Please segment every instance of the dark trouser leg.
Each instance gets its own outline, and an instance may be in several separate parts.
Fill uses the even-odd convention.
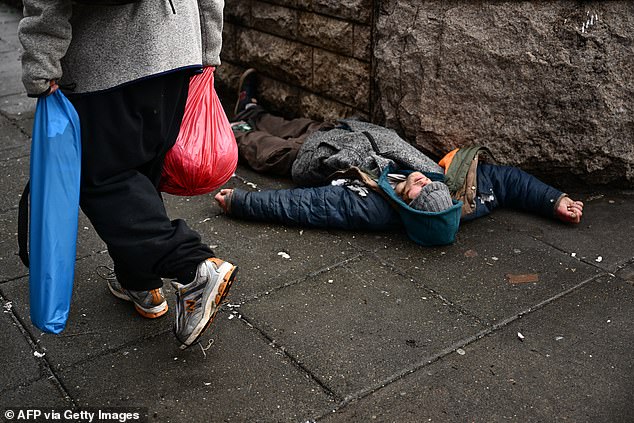
[[[180,220],[170,221],[157,188],[165,155],[175,142],[180,126],[188,90],[189,72],[179,72],[148,79],[105,92],[70,97],[80,117],[82,136],[82,166],[81,207],[107,246],[114,263],[118,279],[123,287],[133,290],[148,290],[162,286],[161,277],[177,278],[185,283],[193,279],[198,263],[214,255],[209,247],[201,243],[200,236]]]
[[[233,131],[238,145],[240,159],[245,162],[252,168],[259,172],[286,176],[290,176],[292,165],[305,138],[316,131],[334,127],[331,123],[319,122],[303,118],[288,120],[268,113],[260,106],[256,106],[242,112],[236,118],[247,121],[255,130],[247,132],[237,130]]]

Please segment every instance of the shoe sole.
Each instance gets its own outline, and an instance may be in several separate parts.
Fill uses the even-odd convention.
[[[160,317],[167,313],[168,309],[168,305],[166,301],[154,307],[150,308],[144,308],[140,306],[132,300],[129,296],[124,293],[118,291],[111,287],[110,283],[107,283],[108,287],[111,293],[116,297],[125,301],[132,302],[134,306],[136,311],[142,316],[146,318],[152,319]]]
[[[200,323],[193,331],[186,341],[182,342],[180,349],[186,349],[198,341],[198,340],[214,320],[222,302],[226,297],[238,272],[238,267],[225,262],[221,265],[220,269],[226,265],[230,266],[222,278],[222,282],[214,287],[215,293],[214,301],[209,301],[206,306]],[[212,296],[214,293],[212,290]]]
[[[257,71],[253,68],[249,68],[242,74],[239,81],[237,95],[238,99],[234,107],[234,116],[238,114],[238,110],[240,101],[240,93],[241,93],[244,81],[246,77]]]

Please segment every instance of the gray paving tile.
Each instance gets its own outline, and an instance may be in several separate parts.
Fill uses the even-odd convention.
[[[1,53],[0,54],[0,80],[4,82],[0,86],[0,97],[3,96],[17,94],[23,92],[21,77],[21,64],[19,55],[14,51],[6,51]]]
[[[165,317],[157,319],[145,319],[136,313],[130,303],[116,298],[109,291],[105,282],[98,274],[98,266],[110,264],[107,255],[95,255],[77,261],[75,268],[75,279],[71,307],[66,328],[61,334],[56,335],[43,333],[31,324],[28,288],[28,277],[2,284],[2,292],[12,303],[15,311],[25,323],[26,328],[36,340],[39,347],[43,350],[54,369],[63,368],[105,353],[126,344],[150,337],[158,335],[166,342],[176,343],[171,332],[173,314],[169,313]],[[173,310],[173,296],[168,288],[167,293],[169,304]]]
[[[262,328],[269,337],[282,346],[325,384],[342,397],[382,382],[385,378],[411,367],[464,338],[480,331],[484,327],[470,317],[463,315],[415,286],[409,279],[395,274],[391,268],[381,265],[374,257],[368,256],[310,278],[304,281],[243,305],[241,311],[255,325]]]
[[[36,99],[34,98],[27,97],[26,92],[23,88],[18,94],[12,94],[0,97],[0,111],[3,115],[7,116],[13,120],[19,121],[23,121],[34,118],[36,104]],[[29,124],[24,124],[20,126],[28,130],[24,132],[30,135],[32,128],[32,120]]]
[[[306,416],[321,414],[333,405],[333,399],[277,350],[268,345],[267,340],[236,318],[229,321],[224,313],[213,334],[213,344],[205,352],[198,346],[185,351],[159,337],[132,343],[108,354],[61,371],[59,377],[80,406],[114,406],[147,407],[155,422],[230,421],[242,422],[261,421],[306,421]]]
[[[189,198],[166,198],[168,212],[171,218],[185,217],[190,226],[201,234],[203,240],[211,245],[216,255],[224,259],[234,262],[239,266],[238,281],[232,289],[232,301],[241,301],[294,281],[309,273],[338,264],[358,254],[358,250],[350,245],[343,236],[326,231],[310,230],[231,219],[219,214],[221,209],[215,204],[211,195]],[[280,253],[288,254],[289,258],[284,258]]]
[[[471,421],[486,422],[509,421],[534,422],[567,421],[595,423],[600,422],[631,422],[632,386],[634,371],[634,324],[631,318],[634,312],[634,288],[612,278],[603,277],[510,325],[503,329],[464,348],[464,356],[454,353],[401,379],[394,383],[344,407],[334,414],[328,413],[319,421],[324,423],[377,421],[384,422],[458,422]],[[518,340],[517,331],[525,336],[524,343]]]
[[[49,407],[53,408],[70,407],[73,405],[71,400],[65,395],[53,381],[47,378],[42,379],[4,391],[0,391],[0,403],[4,413],[5,408],[29,407],[33,408],[35,407],[40,408]]]
[[[29,179],[29,164],[30,160],[28,156],[23,156],[12,160],[0,161],[0,186],[4,187],[0,193],[0,212],[17,207],[25,185]]]
[[[530,216],[520,219],[514,219],[510,213],[496,213],[495,218],[513,230],[525,232],[544,241],[570,254],[575,253],[576,257],[611,272],[615,272],[619,265],[630,259],[634,253],[634,245],[632,241],[634,237],[634,201],[634,191],[611,191],[607,189],[601,194],[590,193],[571,196],[585,202],[583,221],[577,226],[564,225],[556,221]]]
[[[0,343],[0,356],[3,357],[2,362],[5,369],[12,369],[12,371],[4,371],[0,373],[0,390],[4,390],[16,387],[28,381],[32,381],[39,378],[41,374],[39,358],[35,358],[33,349],[15,321],[12,317],[12,310],[13,305],[11,301],[2,301],[2,313],[0,313],[0,338],[3,340]],[[2,289],[0,286],[0,293]]]
[[[491,324],[519,314],[533,306],[558,294],[597,274],[600,270],[521,232],[517,232],[493,219],[482,219],[463,226],[456,243],[450,246],[425,250],[421,248],[416,249],[407,244],[376,251],[378,256],[391,263],[400,271],[416,280],[417,284],[435,291],[463,309]],[[522,276],[535,278],[536,282],[512,283]]]
[[[18,256],[18,245],[17,238],[18,226],[17,222],[18,212],[17,208],[0,214],[0,230],[3,235],[0,239],[0,283],[4,281],[26,276],[28,275],[28,270],[21,262]],[[92,226],[86,217],[80,211],[78,223],[78,237],[76,254],[79,258],[106,250],[105,244],[98,237]]]
[[[11,120],[0,114],[0,151],[2,155],[2,160],[6,160],[27,155],[30,148],[30,138]],[[18,157],[10,151],[20,147],[27,150]]]

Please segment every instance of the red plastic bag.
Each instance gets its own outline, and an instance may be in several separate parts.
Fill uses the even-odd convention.
[[[227,182],[235,171],[238,159],[237,145],[229,122],[214,88],[214,67],[207,67],[202,72],[191,77],[184,115],[176,142],[165,158],[159,190],[171,194],[185,196],[191,196],[209,193]]]

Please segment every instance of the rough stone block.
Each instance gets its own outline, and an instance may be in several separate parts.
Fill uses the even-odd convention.
[[[224,17],[225,20],[234,24],[246,26],[251,26],[251,16],[252,0],[233,0],[231,1],[225,2]]]
[[[372,20],[373,0],[313,0],[310,10],[316,12],[340,18],[347,19],[357,22],[369,24]]]
[[[593,183],[622,182],[634,186],[634,67],[632,63],[632,28],[634,24],[634,3],[625,1],[605,2],[488,2],[482,3],[404,0],[385,4],[377,20],[376,61],[376,87],[379,94],[374,116],[379,122],[396,129],[424,149],[438,155],[458,146],[483,143],[492,149],[500,162],[520,166],[541,176],[548,175],[552,179],[577,174],[583,181]]]
[[[301,40],[309,44],[347,55],[352,55],[355,45],[349,41],[354,39],[353,34],[353,24],[342,20],[311,13],[304,12],[300,14],[298,35]]]
[[[223,38],[222,45],[222,49],[220,55],[221,59],[224,63],[225,60],[233,61],[237,60],[236,47],[236,35],[238,28],[234,25],[224,21],[223,32],[222,36]]]
[[[367,111],[369,107],[370,66],[366,63],[352,58],[342,56],[322,50],[315,49],[314,56],[314,79],[312,88],[314,92],[325,94],[330,98],[337,99],[345,103],[362,110]]]
[[[355,115],[360,116],[364,116],[356,111],[354,108],[324,98],[310,93],[306,93],[301,96],[301,105],[300,107],[301,115],[313,119],[323,121],[335,121],[339,119]]]
[[[372,54],[371,49],[371,27],[366,25],[361,25],[355,24],[353,28],[353,38],[352,51],[353,57],[367,62],[371,61]]]
[[[291,83],[301,86],[310,85],[312,78],[312,48],[308,46],[282,38],[256,31],[244,29],[238,36],[237,52],[241,62],[255,68],[267,74],[274,75],[279,79],[284,79]]]
[[[309,4],[311,0],[268,0],[267,3],[270,3],[288,7],[295,8],[305,8],[307,7],[307,3]],[[252,0],[255,2],[261,2],[258,0]]]
[[[296,37],[299,17],[297,10],[281,6],[260,2],[254,2],[252,10],[252,21],[254,27],[264,29],[268,32],[287,38],[293,39]]]

